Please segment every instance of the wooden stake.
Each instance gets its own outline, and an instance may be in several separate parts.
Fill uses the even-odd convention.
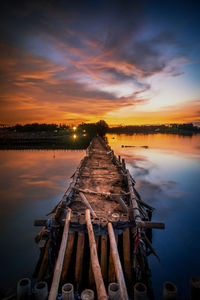
[[[81,198],[81,199],[85,205],[90,211],[93,217],[96,218],[97,218],[97,216],[89,203],[85,195],[81,192],[79,193]]]
[[[88,209],[86,209],[86,214],[85,212],[88,232],[91,259],[92,263],[92,267],[95,279],[96,286],[98,298],[100,300],[107,300],[108,298],[106,292],[106,290],[104,284],[100,267],[98,259],[96,244],[94,236],[93,228],[92,226],[90,214],[90,210]]]
[[[126,169],[125,159],[122,159],[122,167],[125,171]]]
[[[77,250],[76,255],[75,275],[75,282],[78,290],[79,287],[80,282],[81,284],[82,279],[83,261],[84,248],[85,236],[84,232],[78,232]]]
[[[74,244],[75,234],[74,232],[70,233],[69,234],[67,244],[63,265],[61,276],[61,282],[63,285],[65,281],[66,283],[66,279],[69,267],[70,262],[73,249]]]
[[[127,227],[123,233],[123,250],[124,266],[125,278],[130,285],[132,277],[131,270],[131,261],[130,244],[130,234],[129,227],[128,229]]]
[[[104,282],[107,282],[107,235],[101,235],[101,269]]]
[[[119,285],[121,297],[121,299],[126,300],[128,300],[128,295],[126,286],[123,273],[121,264],[118,251],[114,233],[112,223],[109,222],[108,225],[108,230],[110,242],[111,251],[114,264],[117,281]]]
[[[62,239],[59,252],[54,271],[54,274],[52,282],[48,300],[56,300],[59,286],[62,269],[64,258],[68,236],[70,219],[71,213],[71,209],[68,209],[66,217],[65,225],[64,227]]]

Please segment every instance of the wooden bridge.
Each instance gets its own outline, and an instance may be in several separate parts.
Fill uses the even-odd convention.
[[[164,223],[150,222],[153,208],[142,200],[135,188],[135,182],[126,168],[124,160],[116,156],[112,150],[101,137],[95,137],[91,142],[87,150],[86,155],[73,175],[71,183],[58,205],[49,213],[51,219],[34,221],[36,226],[43,226],[36,238],[36,242],[40,244],[41,251],[39,260],[34,273],[34,277],[37,283],[49,289],[48,300],[56,300],[59,293],[65,299],[118,299],[147,299],[145,298],[136,298],[142,295],[151,299],[152,293],[150,282],[150,271],[148,265],[147,256],[151,253],[158,256],[151,243],[151,232],[152,228],[164,229]]]

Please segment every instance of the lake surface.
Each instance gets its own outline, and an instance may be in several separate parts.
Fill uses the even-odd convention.
[[[153,214],[153,220],[165,222],[166,230],[153,230],[153,245],[161,259],[161,264],[152,254],[149,258],[149,262],[152,273],[152,280],[156,298],[159,299],[162,292],[162,285],[164,281],[173,281],[177,286],[183,300],[188,293],[189,279],[193,276],[200,276],[200,262],[199,258],[200,244],[200,228],[199,224],[200,208],[199,203],[200,185],[199,181],[200,175],[200,135],[192,137],[166,134],[132,135],[117,135],[109,134],[108,139],[109,143],[115,152],[125,158],[128,167],[136,182],[136,186],[144,201],[150,204],[156,208]],[[40,229],[33,226],[34,219],[40,219],[55,206],[62,196],[70,181],[70,178],[86,151],[45,151],[30,150],[24,151],[16,151],[0,151],[0,238],[1,242],[0,253],[0,288],[5,288],[13,284],[20,278],[31,275],[39,254],[38,246],[34,242],[34,237]],[[134,147],[121,147],[122,145]]]

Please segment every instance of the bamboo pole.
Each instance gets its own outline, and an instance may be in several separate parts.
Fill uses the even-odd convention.
[[[93,217],[96,218],[97,218],[97,216],[89,203],[85,195],[81,192],[79,193],[81,198],[81,199],[85,205],[90,211]]]
[[[41,281],[43,278],[45,274],[48,264],[49,256],[49,252],[50,240],[48,240],[46,244],[44,254],[41,265],[37,278],[37,281]]]
[[[67,283],[63,285],[62,288],[62,300],[74,300],[74,288],[72,284],[71,283]]]
[[[76,255],[75,275],[75,282],[78,289],[79,285],[79,284],[82,280],[83,261],[84,248],[85,236],[84,232],[78,232],[77,250]]]
[[[158,258],[158,259],[160,263],[160,258],[156,251],[153,247],[151,243],[147,237],[144,231],[142,234],[142,236],[143,238],[149,248],[154,255]]]
[[[100,260],[101,264],[101,269],[104,282],[107,282],[107,235],[101,235],[101,262]]]
[[[117,247],[114,233],[112,223],[109,222],[108,225],[108,230],[110,242],[110,245],[113,259],[116,275],[118,284],[120,289],[121,299],[126,300],[128,300],[128,295],[124,277],[121,264]]]
[[[94,287],[95,283],[94,276],[92,268],[92,263],[90,258],[89,271],[89,285],[91,288]],[[95,236],[95,240],[97,249],[97,255],[98,253],[98,248],[99,240],[99,236]],[[102,275],[103,277],[103,274]]]
[[[128,212],[128,208],[123,199],[121,198],[123,197],[118,197],[120,198],[116,197],[115,199],[121,206],[124,212],[127,213]]]
[[[70,262],[73,249],[74,244],[75,234],[74,232],[70,233],[69,233],[65,255],[63,265],[61,276],[61,280],[60,280],[62,284],[65,282],[67,275],[69,267]]]
[[[130,193],[130,202],[132,203],[130,203],[133,210],[133,213],[136,224],[142,221],[140,213],[136,199],[134,194],[131,178],[129,170],[127,170],[127,174],[128,186]]]
[[[138,223],[138,228],[148,228],[161,229],[165,229],[165,224],[161,222],[152,222],[146,221],[142,221]]]
[[[89,242],[90,248],[90,252],[92,264],[93,272],[94,274],[97,291],[98,299],[101,300],[107,300],[108,298],[106,292],[106,290],[104,284],[100,267],[98,259],[96,244],[94,236],[93,228],[92,226],[90,214],[90,210],[88,209],[86,209],[86,214],[85,212],[88,232]]]
[[[109,259],[109,266],[108,275],[108,279],[109,283],[115,282],[116,278],[114,263],[112,255],[111,247],[110,246]],[[116,245],[117,247],[118,241],[118,237],[119,236],[115,235]]]
[[[132,275],[131,272],[131,261],[130,244],[130,233],[129,228],[126,228],[124,232],[123,233],[123,251],[124,265],[124,269],[125,277],[128,283],[130,284]]]
[[[109,297],[110,300],[121,300],[120,290],[119,289],[119,285],[116,283],[110,283],[108,287],[108,291]]]
[[[66,217],[65,225],[64,227],[62,239],[59,252],[54,271],[54,274],[52,282],[48,300],[56,300],[59,286],[60,278],[61,275],[64,258],[66,247],[68,236],[70,219],[71,213],[71,209],[68,209]]]

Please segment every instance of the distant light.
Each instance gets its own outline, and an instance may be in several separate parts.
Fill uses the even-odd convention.
[[[87,136],[86,132],[85,134],[84,132],[83,136]]]
[[[74,132],[77,128],[76,126],[73,126],[73,127]]]
[[[76,133],[75,135],[74,133],[73,138],[76,139],[77,137]]]

